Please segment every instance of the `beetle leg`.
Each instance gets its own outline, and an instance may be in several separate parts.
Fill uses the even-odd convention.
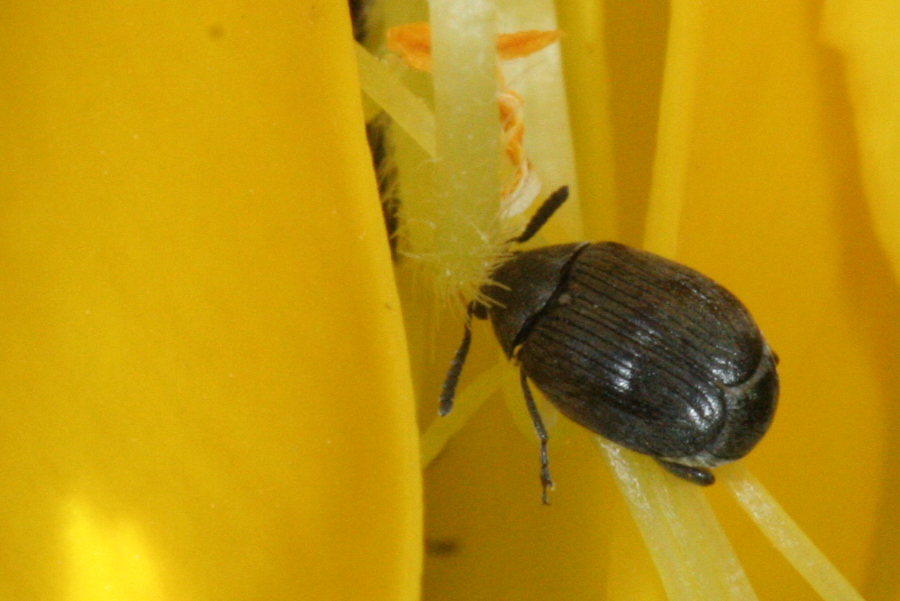
[[[471,318],[476,309],[474,301],[468,306],[465,324],[464,336],[461,345],[457,350],[451,364],[442,387],[442,391],[440,396],[439,415],[443,417],[447,415],[452,411],[454,399],[458,382],[467,357],[471,341]]]
[[[656,458],[656,461],[664,468],[671,473],[688,481],[701,486],[709,486],[715,482],[715,477],[709,469],[700,467],[688,466]]]
[[[542,500],[544,504],[549,504],[548,493],[548,489],[553,489],[554,486],[549,469],[548,442],[549,438],[527,381],[527,377],[524,370],[520,370],[520,378],[523,391],[528,409],[541,444],[541,481],[543,489]]]

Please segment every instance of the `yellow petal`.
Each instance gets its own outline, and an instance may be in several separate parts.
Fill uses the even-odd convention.
[[[868,210],[858,210],[868,236],[856,262],[862,265],[875,263],[863,277],[864,286],[853,298],[865,299],[864,317],[858,320],[869,341],[876,344],[877,352],[872,355],[881,394],[885,399],[882,416],[885,458],[878,475],[881,488],[866,582],[872,599],[900,599],[900,577],[896,569],[896,559],[900,551],[900,473],[893,457],[897,448],[898,416],[893,408],[897,389],[897,303],[896,283],[900,277],[900,172],[897,168],[900,161],[900,73],[896,68],[900,54],[900,12],[895,2],[846,2],[829,3],[823,16],[823,36],[841,52],[847,85],[846,100],[852,115],[858,156],[851,152],[848,159],[859,163],[859,176]],[[891,266],[893,278],[886,271],[885,262]],[[870,297],[876,284],[878,296]],[[878,308],[873,314],[868,311],[874,304]]]
[[[582,198],[589,229],[602,235],[598,220],[613,215],[622,241],[640,243],[656,152],[661,145],[678,144],[683,150],[669,155],[686,166],[680,181],[684,204],[679,231],[680,259],[712,275],[738,294],[752,310],[781,358],[782,402],[771,433],[746,462],[820,547],[863,593],[877,590],[884,599],[896,597],[896,535],[895,413],[889,409],[896,392],[897,296],[888,258],[879,243],[893,222],[881,216],[873,228],[861,174],[869,173],[855,152],[854,109],[845,94],[844,72],[833,50],[819,41],[819,14],[803,2],[764,3],[753,7],[703,2],[702,50],[693,85],[690,125],[657,139],[664,68],[684,57],[665,55],[671,27],[690,27],[697,23],[670,23],[665,7],[613,2],[601,16],[594,1],[560,3],[579,171],[585,193]],[[498,401],[489,401],[434,463],[426,476],[431,537],[454,543],[455,555],[434,554],[427,559],[426,588],[435,598],[597,598],[604,590],[610,599],[661,598],[650,561],[584,433],[562,420],[551,431],[551,461],[557,486],[550,509],[539,505],[536,444],[525,444]],[[718,486],[709,492],[761,598],[817,598]],[[883,108],[898,104],[889,81],[872,69],[869,76],[884,92]],[[873,114],[871,129],[883,144],[893,119]],[[603,179],[610,153],[614,162],[615,186]],[[894,155],[882,152],[882,178]],[[492,336],[487,328],[474,332],[477,341]],[[613,188],[617,208],[604,206]],[[701,4],[681,2],[676,10]]]
[[[699,69],[685,190],[685,210],[681,235],[681,258],[721,281],[748,304],[780,358],[781,401],[772,431],[746,462],[814,540],[857,587],[862,587],[873,549],[885,447],[883,402],[891,347],[885,337],[896,298],[884,258],[880,256],[865,212],[865,199],[859,183],[848,105],[842,95],[842,74],[834,57],[814,38],[819,22],[798,3],[780,3],[776,20],[768,8],[719,6],[708,11],[706,50]],[[761,598],[813,596],[776,557],[747,551],[762,544],[747,536],[734,537],[749,571],[767,575],[755,581]]]
[[[900,22],[900,10],[895,3],[884,1],[859,2],[844,1],[830,3],[824,17],[823,28],[826,38],[840,50],[845,60],[849,99],[851,103],[861,159],[861,173],[877,233],[896,273],[900,273],[900,212],[900,170],[896,169],[900,151],[900,132],[898,128],[898,97],[900,93],[900,73],[896,68],[900,52],[900,37],[896,36]]]
[[[414,411],[398,302],[367,152],[346,7],[336,3],[274,1],[250,6],[212,0],[186,4],[23,3],[7,7],[3,21],[0,169],[3,174],[0,370],[3,563],[3,596],[12,599],[414,599],[418,597],[421,503]]]

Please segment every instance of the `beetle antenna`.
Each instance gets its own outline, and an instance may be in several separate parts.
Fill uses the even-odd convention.
[[[520,243],[526,242],[532,238],[562,205],[567,199],[569,195],[569,191],[568,186],[562,186],[550,195],[543,203],[531,219],[522,233],[518,236],[509,241],[511,242]]]
[[[531,391],[527,381],[527,377],[524,370],[520,370],[520,379],[528,410],[530,414],[541,445],[541,481],[543,489],[542,498],[543,504],[549,505],[548,490],[554,488],[554,484],[551,477],[549,469],[548,442],[549,438],[541,417],[536,405]]]
[[[463,339],[454,356],[442,387],[442,391],[440,396],[439,415],[443,417],[447,415],[452,411],[454,399],[458,382],[467,357],[471,341],[471,326],[472,316],[476,309],[476,303],[473,301],[468,305],[465,324],[465,329]]]

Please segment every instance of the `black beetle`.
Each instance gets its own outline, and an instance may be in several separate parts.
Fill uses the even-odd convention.
[[[491,320],[496,336],[507,356],[520,364],[521,387],[541,444],[543,500],[547,504],[547,489],[553,486],[549,471],[546,432],[528,384],[529,377],[563,414],[595,433],[635,451],[652,456],[671,473],[703,486],[716,481],[709,468],[744,457],[760,440],[772,422],[778,396],[777,359],[744,305],[722,286],[692,269],[650,253],[611,242],[594,243],[580,242],[517,252],[490,275],[491,282],[481,289],[488,302],[473,301],[468,307],[464,337],[442,387],[440,415],[449,413],[471,340],[471,316]],[[512,244],[528,241],[569,196],[565,186],[551,195]]]

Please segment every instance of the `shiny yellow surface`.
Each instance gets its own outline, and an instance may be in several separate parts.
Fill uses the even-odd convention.
[[[866,596],[879,561],[889,561],[879,541],[885,502],[899,483],[892,479],[888,451],[899,424],[889,406],[896,394],[898,294],[884,254],[875,237],[860,180],[852,109],[844,87],[841,63],[831,49],[818,41],[820,24],[812,3],[770,3],[740,10],[723,7],[711,11],[708,47],[698,91],[680,257],[730,287],[754,312],[758,322],[781,359],[782,400],[772,430],[747,463],[806,532]],[[787,570],[781,583],[770,556],[745,551],[743,535],[734,537],[762,597],[812,598]]]
[[[402,323],[367,149],[346,6],[332,1],[163,3],[138,1],[122,3],[78,2],[6,3],[0,19],[0,79],[0,282],[0,475],[0,598],[14,600],[417,599],[421,550],[421,498],[417,438]]]
[[[849,83],[840,53],[821,35],[823,3],[770,1],[752,4],[703,3],[702,53],[697,65],[692,126],[684,132],[685,171],[678,258],[720,280],[749,306],[781,359],[782,401],[772,431],[745,462],[810,536],[868,600],[900,600],[900,577],[897,572],[900,477],[897,472],[898,322],[900,299],[888,257],[895,252],[876,232],[900,232],[890,216],[900,197],[895,189],[874,199],[866,186],[871,168],[860,149],[870,138],[856,125],[861,107],[856,99],[874,86],[882,92],[865,117],[877,139],[883,179],[895,178],[900,157],[887,152],[900,103],[887,66],[897,31],[888,2],[870,6],[863,20],[848,1],[854,48],[871,52],[867,69],[857,66]],[[561,418],[551,430],[551,466],[557,486],[548,508],[539,506],[538,446],[522,437],[499,400],[489,401],[426,472],[426,533],[435,539],[454,542],[455,553],[434,553],[427,558],[425,587],[429,599],[663,599],[657,576],[618,495],[582,431]],[[660,96],[670,8],[662,1],[607,3],[560,1],[560,28],[573,34],[563,40],[579,172],[586,190],[601,190],[603,145],[595,136],[612,134],[618,225],[622,241],[640,245],[644,232],[634,214],[644,215],[658,143],[646,130],[655,130],[661,109],[646,100]],[[783,560],[719,485],[708,492],[761,599],[817,599],[815,593]],[[593,199],[583,193],[587,229],[597,237],[609,229]],[[475,331],[476,347],[493,345],[487,328]],[[597,129],[597,118],[608,112],[612,125]]]
[[[421,559],[422,507],[411,375],[362,125],[352,47],[344,2],[302,0],[244,5],[228,3],[22,3],[2,8],[0,122],[0,388],[0,599],[75,600],[288,599],[417,599]],[[897,206],[895,125],[894,12],[890,3],[835,3],[823,36],[821,2],[771,0],[753,4],[705,3],[704,51],[698,66],[678,257],[722,281],[750,306],[781,359],[782,401],[774,428],[746,463],[869,601],[900,600],[898,430],[898,293],[892,264]],[[586,433],[551,414],[552,506],[540,506],[537,448],[513,386],[514,419],[498,396],[487,402],[426,470],[426,599],[662,599],[658,578],[625,506]],[[651,185],[670,11],[662,0],[609,3],[560,0],[563,39],[586,227],[594,235],[640,244]],[[761,599],[817,598],[717,486],[708,491]],[[437,387],[460,333],[460,322],[444,318],[434,339],[410,339],[421,379]],[[478,324],[467,380],[498,359],[489,329]],[[422,396],[422,421],[433,419],[436,394]]]
[[[844,1],[828,5],[823,17],[823,37],[839,51],[844,61],[847,87],[858,151],[859,173],[868,211],[856,205],[859,212],[870,215],[871,223],[865,232],[881,244],[868,240],[858,258],[864,262],[872,256],[879,265],[878,282],[892,293],[888,300],[883,297],[868,298],[867,293],[873,288],[867,282],[853,298],[866,300],[857,314],[870,339],[881,341],[872,362],[877,374],[877,384],[887,402],[883,409],[886,422],[884,448],[887,459],[882,469],[883,492],[875,518],[876,528],[872,557],[873,563],[868,580],[872,598],[900,599],[900,582],[896,568],[900,549],[900,468],[894,458],[900,449],[897,403],[898,368],[896,283],[900,277],[900,119],[900,71],[896,67],[900,58],[900,7],[895,3],[883,1],[869,2]],[[891,266],[893,278],[885,271],[884,262]],[[881,330],[884,321],[893,326],[885,332]],[[873,316],[868,312],[875,304],[879,305]]]

